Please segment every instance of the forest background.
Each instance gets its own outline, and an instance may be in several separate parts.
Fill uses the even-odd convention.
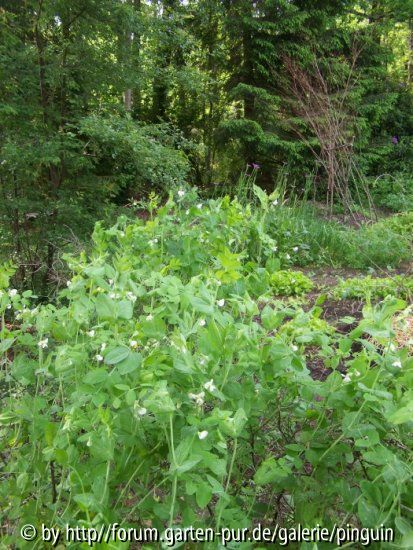
[[[248,164],[259,185],[270,191],[281,184],[287,195],[326,202],[331,210],[368,206],[396,212],[413,208],[413,114],[412,106],[413,58],[413,2],[409,0],[139,0],[2,0],[0,7],[0,221],[0,256],[19,266],[16,281],[47,296],[60,281],[62,252],[81,248],[97,219],[114,219],[119,210],[154,193],[165,196],[171,188],[194,184],[206,195],[233,194]]]

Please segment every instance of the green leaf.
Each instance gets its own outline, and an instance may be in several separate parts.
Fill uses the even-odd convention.
[[[17,423],[18,421],[16,414],[10,411],[6,411],[6,412],[0,414],[0,425],[9,425]]]
[[[198,484],[196,492],[196,501],[198,505],[201,509],[203,509],[207,506],[211,499],[213,493],[210,485],[205,482],[202,482]]]
[[[73,497],[75,502],[77,502],[80,506],[82,510],[92,510],[96,508],[96,503],[97,505],[94,495],[91,493],[83,493],[85,494],[80,494],[76,495]]]
[[[408,422],[413,422],[413,401],[406,406],[400,408],[391,414],[388,419],[390,422],[396,425],[402,424]]]
[[[178,464],[182,464],[189,454],[194,442],[194,438],[195,437],[191,436],[183,439],[176,448],[175,451],[175,457]]]
[[[402,535],[409,535],[409,534],[413,536],[413,528],[412,524],[408,522],[405,518],[399,516],[395,518],[395,524],[397,528]],[[412,546],[410,547],[413,547],[413,539],[412,542]]]
[[[128,320],[132,318],[133,314],[133,305],[131,301],[129,300],[121,300],[117,305],[117,316],[118,318]]]
[[[29,480],[29,477],[27,472],[23,472],[18,476],[16,480],[16,484],[19,490],[22,491],[24,490]]]
[[[115,306],[115,302],[105,294],[99,294],[96,300],[96,311],[98,316],[102,319],[116,319]]]
[[[244,410],[240,407],[235,414],[234,417],[230,417],[226,418],[222,421],[221,428],[226,434],[234,438],[238,437],[241,433],[248,419],[246,415]]]
[[[363,457],[366,461],[376,465],[385,465],[393,463],[395,458],[394,454],[389,450],[383,447],[379,447],[373,451],[369,451],[363,452]]]
[[[125,346],[120,346],[113,348],[109,349],[105,357],[104,362],[108,365],[114,365],[119,363],[124,360],[128,357],[130,353],[130,349]]]
[[[257,185],[253,184],[253,191],[255,195],[259,200],[262,208],[267,210],[268,206],[268,197],[264,190],[263,190],[259,187]]]
[[[174,467],[171,464],[171,472],[175,471],[180,474],[184,473],[190,470],[201,461],[201,457],[194,457],[196,458],[189,459],[185,461],[181,464]]]
[[[108,376],[108,371],[104,368],[98,368],[88,372],[85,376],[83,380],[86,384],[90,384],[91,385],[100,383],[106,380]]]
[[[413,528],[411,531],[403,535],[403,537],[400,543],[400,548],[405,548],[409,549],[413,548]]]
[[[101,461],[105,461],[113,459],[114,451],[114,447],[113,440],[109,436],[105,429],[98,432],[94,432],[90,437],[91,442],[89,447],[91,455]]]
[[[136,398],[136,394],[134,390],[132,389],[130,389],[126,394],[126,395],[125,399],[127,404],[130,406],[135,402]]]
[[[276,482],[281,480],[288,476],[291,472],[291,468],[284,463],[284,465],[281,461],[277,462],[275,458],[271,457],[263,462],[258,469],[254,477],[254,480],[257,485],[264,485],[270,483]]]
[[[376,506],[368,502],[364,498],[360,498],[358,505],[358,514],[361,522],[364,527],[372,528],[378,525],[378,520],[379,512]]]
[[[152,412],[155,413],[166,413],[175,411],[175,406],[169,394],[167,386],[167,382],[164,380],[158,383],[157,383],[153,391],[148,398],[144,399],[144,406]]]
[[[15,338],[7,338],[0,342],[0,354],[2,354],[6,352],[13,344],[15,340]]]
[[[141,365],[142,361],[142,357],[140,353],[136,352],[130,352],[126,358],[117,364],[117,369],[120,375],[125,375],[131,373],[138,369]]]
[[[53,444],[54,439],[58,430],[58,426],[57,423],[49,422],[44,426],[45,440],[48,446],[52,446]]]
[[[207,474],[206,476],[211,486],[212,492],[215,494],[219,495],[223,495],[225,492],[225,490],[222,484],[217,480],[211,476]]]

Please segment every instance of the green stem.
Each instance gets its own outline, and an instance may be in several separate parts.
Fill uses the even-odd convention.
[[[229,470],[225,487],[225,493],[228,494],[229,485],[231,480],[234,465],[237,451],[238,441],[236,437],[234,440],[234,447]],[[223,509],[223,505],[221,503],[218,516],[216,529],[219,530]]]
[[[177,476],[175,473],[174,475],[172,487],[172,499],[170,511],[169,522],[169,527],[172,527],[174,516],[174,511],[176,498],[177,488]]]
[[[172,498],[169,517],[169,527],[171,527],[173,522],[176,497],[177,489],[177,469],[178,465],[176,459],[175,451],[174,447],[173,424],[173,417],[172,413],[169,417],[170,435],[170,440],[171,450],[174,468],[174,473],[172,485]]]

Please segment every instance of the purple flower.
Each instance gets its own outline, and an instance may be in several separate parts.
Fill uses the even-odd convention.
[[[396,135],[392,137],[392,143],[395,145],[397,145],[399,141],[398,135],[397,137]]]
[[[260,165],[256,163],[252,163],[252,167],[255,171],[256,170],[260,169]]]

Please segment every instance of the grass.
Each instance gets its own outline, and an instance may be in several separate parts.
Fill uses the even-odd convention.
[[[291,205],[285,203],[274,208],[268,220],[269,227],[268,231],[279,243],[281,248],[288,248],[292,243],[300,245],[300,254],[294,257],[294,265],[328,265],[334,267],[345,267],[359,269],[397,267],[403,262],[410,259],[412,251],[412,243],[407,232],[403,234],[393,222],[381,222],[369,225],[364,225],[357,229],[346,227],[334,221],[326,220],[320,217],[316,210],[311,204],[299,203]]]

